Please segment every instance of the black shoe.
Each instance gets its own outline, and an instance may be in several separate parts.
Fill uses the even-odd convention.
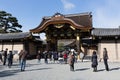
[[[93,72],[97,72],[97,70],[93,70]]]
[[[105,70],[108,71],[109,71],[109,69]]]
[[[21,69],[21,71],[26,71],[22,69]]]

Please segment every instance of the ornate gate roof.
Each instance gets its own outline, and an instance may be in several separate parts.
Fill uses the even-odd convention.
[[[43,17],[42,21],[41,22],[38,26],[38,27],[35,28],[30,30],[30,32],[37,33],[44,32],[44,31],[48,25],[53,24],[62,24],[67,23],[74,27],[74,28],[79,29],[92,29],[92,17],[91,12],[86,12],[86,13],[72,14],[62,15],[64,14],[57,13],[52,16]]]

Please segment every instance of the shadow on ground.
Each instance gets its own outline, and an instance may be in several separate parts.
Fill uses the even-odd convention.
[[[120,68],[120,67],[115,67],[117,68],[111,68],[110,71],[117,70],[119,70]]]
[[[15,75],[16,73],[20,72],[19,68],[18,70],[9,70],[1,71],[0,73],[0,77],[3,77]]]
[[[17,75],[15,74],[21,72],[20,69],[16,69],[18,70],[5,70],[0,72],[0,77],[3,77]],[[32,69],[23,71],[23,72],[30,71],[42,70],[46,70],[51,69],[53,68],[40,68],[38,69]]]
[[[117,68],[112,68],[108,70],[110,71],[119,70],[120,68],[120,67],[115,67]],[[97,71],[97,72],[106,71],[105,69],[100,69],[98,70]]]
[[[75,71],[84,71],[89,69],[91,68],[84,68],[80,69],[76,69]]]
[[[99,72],[106,70],[104,69],[101,69],[99,70],[96,71]]]
[[[35,69],[25,70],[28,71],[33,71],[40,70],[44,70],[53,69],[51,68],[38,68],[40,69]]]

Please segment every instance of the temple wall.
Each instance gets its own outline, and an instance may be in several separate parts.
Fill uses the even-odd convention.
[[[108,52],[109,61],[120,61],[120,49],[119,51],[120,45],[120,41],[117,43],[115,43],[115,40],[102,40],[101,43],[98,44],[98,53],[100,58],[102,59],[103,57],[103,48],[106,48]]]
[[[13,47],[11,42],[5,42],[3,45],[3,49],[4,51],[7,47],[8,49],[8,51],[13,49],[11,48]]]
[[[19,58],[18,53],[19,55],[19,53],[23,48],[24,47],[23,43],[17,42],[18,43],[14,43],[13,52],[14,50],[15,55],[14,56],[14,60],[16,60],[16,62]]]
[[[119,44],[117,44],[118,48],[117,47],[118,51],[118,57],[120,60],[120,41],[119,39],[117,43]]]
[[[0,43],[0,50],[5,50],[7,47],[9,52],[9,50],[16,51],[19,53],[22,48],[23,50],[23,43],[19,42],[14,42],[14,44],[10,42],[6,42],[2,43],[4,44]]]
[[[14,51],[18,51],[18,54],[24,47],[23,43],[17,42],[19,43],[14,43],[14,48],[13,49]]]
[[[2,42],[4,43],[0,43],[0,52],[2,50],[6,50],[4,49],[8,48],[8,54],[10,50],[12,50],[14,55],[13,59],[14,57],[14,61],[17,61],[19,58],[18,53],[19,55],[19,53],[23,48],[23,43],[21,42]]]
[[[0,43],[0,52],[2,49],[2,43]]]
[[[93,49],[89,49],[88,48],[87,53],[88,56],[92,56],[92,54],[94,50]]]

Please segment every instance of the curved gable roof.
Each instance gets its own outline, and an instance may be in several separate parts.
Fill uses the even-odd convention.
[[[52,16],[44,17],[42,20],[42,21],[39,26],[35,28],[30,30],[32,32],[39,32],[43,30],[50,24],[64,23],[68,23],[72,25],[74,27],[78,29],[88,28],[92,28],[92,16],[90,12],[86,12],[88,13],[73,14],[64,15],[58,14],[57,13],[58,17],[59,18],[55,18],[56,15]]]

